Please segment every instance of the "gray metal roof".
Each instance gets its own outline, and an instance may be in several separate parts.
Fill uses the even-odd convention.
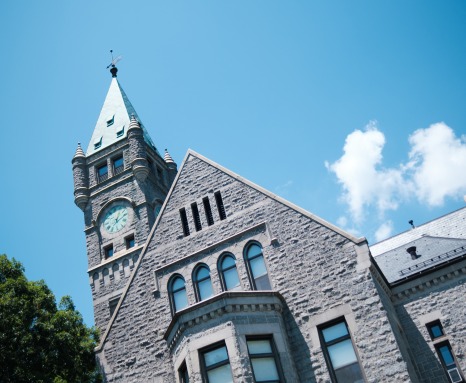
[[[466,256],[466,239],[458,238],[449,238],[428,236],[424,236],[415,240],[405,243],[401,246],[392,249],[375,257],[375,261],[390,284],[401,281],[404,279],[420,274],[428,270],[451,262],[455,260]],[[412,246],[416,246],[416,252],[419,258],[413,260],[407,249]]]
[[[371,254],[376,258],[381,254],[385,253],[393,249],[420,238],[426,235],[437,237],[458,238],[466,239],[466,207],[465,207],[414,228],[370,246]]]
[[[127,136],[127,132],[130,122],[131,114],[140,122],[144,134],[145,141],[157,151],[157,150],[149,135],[141,122],[135,110],[119,83],[115,76],[111,82],[109,90],[99,116],[86,152],[87,157],[123,139]]]

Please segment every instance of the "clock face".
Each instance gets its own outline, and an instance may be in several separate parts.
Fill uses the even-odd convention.
[[[128,220],[128,212],[125,206],[117,205],[111,208],[105,215],[103,225],[107,232],[111,233],[115,233],[119,231],[124,228]]]

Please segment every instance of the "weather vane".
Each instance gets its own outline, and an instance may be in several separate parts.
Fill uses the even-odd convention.
[[[107,66],[107,69],[111,68],[110,71],[112,73],[112,77],[116,77],[117,71],[118,71],[115,65],[118,62],[122,59],[122,57],[121,55],[115,58],[113,58],[113,50],[110,50],[111,55],[112,59],[111,63]]]

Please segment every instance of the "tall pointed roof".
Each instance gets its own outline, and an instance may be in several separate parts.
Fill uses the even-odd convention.
[[[116,72],[112,78],[109,90],[99,116],[86,152],[86,156],[91,155],[123,139],[127,136],[127,131],[129,127],[130,121],[132,114],[139,121],[144,133],[144,140],[157,151],[157,150],[147,131],[141,122],[134,108],[123,90],[116,77]]]

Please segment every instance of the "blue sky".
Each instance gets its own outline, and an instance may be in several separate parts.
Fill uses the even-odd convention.
[[[416,225],[465,206],[466,182],[466,3],[462,1],[179,1],[4,1],[0,2],[0,101],[4,120],[0,142],[1,194],[0,252],[24,262],[29,279],[44,279],[58,297],[70,294],[89,325],[93,323],[82,212],[74,205],[71,160],[79,140],[86,148],[112,78],[105,68],[111,62],[109,49],[124,57],[119,64],[119,81],[159,149],[167,148],[178,164],[190,148],[321,217],[357,235],[366,236],[370,243],[408,229],[411,218]]]

